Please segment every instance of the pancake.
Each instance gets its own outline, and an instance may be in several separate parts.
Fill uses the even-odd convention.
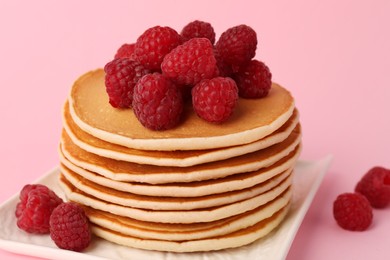
[[[61,174],[59,181],[60,185],[66,194],[67,198],[78,203],[100,210],[107,211],[113,214],[126,217],[133,218],[139,220],[151,222],[168,223],[188,223],[209,222],[229,217],[252,210],[273,200],[281,194],[285,192],[291,192],[290,187],[291,183],[287,181],[282,182],[281,184],[266,192],[248,199],[226,205],[202,209],[175,211],[171,210],[149,210],[127,207],[98,199],[79,190],[75,187]]]
[[[172,241],[138,238],[133,236],[125,235],[119,232],[115,231],[96,225],[92,225],[92,232],[97,236],[118,244],[141,249],[152,250],[175,252],[188,252],[211,251],[238,247],[249,244],[267,235],[280,224],[287,214],[288,210],[287,206],[274,214],[270,217],[259,222],[249,227],[231,233],[210,238],[194,240],[180,241]]]
[[[299,155],[299,150],[297,150],[270,166],[256,171],[236,174],[223,178],[194,182],[178,183],[172,183],[153,185],[144,183],[115,181],[95,173],[76,166],[69,161],[60,153],[60,159],[61,163],[60,168],[63,173],[72,172],[81,176],[84,178],[111,189],[128,192],[135,194],[150,196],[177,197],[197,197],[237,190],[248,188],[268,180],[269,179],[293,168]]]
[[[155,131],[149,130],[142,126],[131,109],[115,109],[108,103],[108,96],[105,91],[104,77],[105,73],[101,68],[87,73],[80,77],[74,84],[69,95],[70,113],[75,123],[84,131],[102,140],[119,145],[142,150],[162,150],[166,151],[179,150],[200,150],[234,146],[253,142],[261,139],[279,129],[291,116],[295,108],[293,98],[289,92],[274,82],[267,97],[260,99],[239,99],[235,112],[230,119],[222,124],[215,124],[207,123],[196,115],[189,103],[185,108],[182,123],[175,128],[163,131]]]
[[[190,182],[225,177],[234,174],[253,171],[272,165],[297,149],[300,143],[301,134],[299,125],[297,125],[290,135],[282,142],[258,151],[224,160],[198,165],[187,167],[163,167],[151,165],[144,165],[111,159],[86,152],[73,143],[65,131],[62,132],[60,149],[66,158],[74,164],[89,171],[97,173],[110,179],[119,181],[140,182],[155,184],[178,182]]]
[[[263,149],[285,140],[291,133],[298,123],[298,111],[295,109],[292,115],[284,125],[269,135],[261,139],[248,144],[229,147],[204,150],[170,151],[148,151],[129,148],[104,141],[93,136],[84,131],[75,124],[69,112],[69,105],[67,101],[63,109],[63,125],[68,135],[74,143],[82,149],[91,153],[105,157],[124,161],[163,166],[172,166],[185,167],[220,160],[226,159]]]
[[[128,207],[155,210],[188,210],[214,207],[229,204],[251,198],[266,192],[285,182],[290,185],[292,178],[291,174],[292,169],[284,172],[266,181],[249,188],[210,195],[198,197],[175,197],[147,196],[130,193],[131,192],[120,191],[102,186],[84,178],[62,167],[61,172],[64,178],[77,189],[89,195],[104,201]]]
[[[117,109],[110,105],[104,82],[105,73],[101,68],[84,74],[74,83],[62,111],[63,128],[59,146],[60,174],[58,182],[68,200],[77,203],[83,207],[88,217],[95,235],[118,244],[143,249],[176,252],[190,252],[218,250],[246,245],[268,234],[282,222],[290,207],[293,190],[293,172],[301,150],[301,128],[298,111],[290,92],[274,82],[268,95],[259,99],[239,99],[232,117],[222,124],[209,123],[197,116],[190,102],[186,102],[180,124],[174,128],[162,131],[153,131],[142,126],[131,109]]]
[[[184,241],[202,239],[228,234],[244,228],[250,227],[260,221],[270,217],[275,213],[288,205],[291,198],[287,194],[283,194],[270,202],[251,211],[227,218],[207,223],[177,224],[172,224],[148,222],[140,221],[129,218],[119,216],[103,211],[84,206],[85,211],[91,222],[99,226],[121,233],[125,235],[132,236],[144,239],[153,239],[175,241]]]

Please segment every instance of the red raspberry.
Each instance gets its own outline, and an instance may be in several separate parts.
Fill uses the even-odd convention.
[[[133,96],[134,87],[140,78],[146,74],[150,73],[150,71],[146,69],[137,61],[132,60],[128,58],[119,58],[113,60],[105,65],[104,70],[106,74],[105,79],[106,91],[109,97],[109,102],[113,107],[118,108],[126,108],[131,107]]]
[[[382,167],[373,167],[364,175],[355,188],[356,192],[360,193],[366,197],[374,208],[383,208],[390,204],[390,170],[386,169]]]
[[[172,50],[169,54],[166,55],[161,65],[163,75],[171,79],[181,85],[194,85],[204,79],[208,79],[215,76],[216,68],[216,60],[213,53],[213,48],[211,42],[205,38],[193,38]]]
[[[75,251],[81,251],[86,248],[90,244],[91,238],[91,233],[88,219],[83,209],[78,204],[71,202],[66,202],[68,203],[63,203],[56,208],[53,212],[50,219],[50,234],[51,238],[59,248]]]
[[[155,130],[164,130],[172,128],[177,125],[180,120],[183,107],[183,101],[181,93],[178,87],[162,75],[158,73],[145,75],[137,84],[134,90],[133,109],[136,116],[141,123],[141,124],[150,129]]]
[[[181,32],[181,35],[184,41],[188,41],[189,39],[196,38],[208,38],[213,45],[215,42],[215,33],[213,28],[211,24],[203,21],[196,20],[192,22],[191,22],[184,27]]]
[[[234,74],[234,78],[236,81],[239,91],[240,97],[247,98],[261,98],[267,96],[271,87],[272,83],[272,75],[268,67],[264,63],[257,60],[251,60],[248,64],[240,68],[238,72]]]
[[[62,199],[57,196],[54,192],[44,185],[38,184],[29,185],[31,184],[24,186],[20,193],[20,202],[17,204],[15,214],[17,218],[17,226],[21,229],[29,233],[35,233],[42,234],[49,233],[49,222],[50,216],[52,212],[58,205],[62,203]]]
[[[255,56],[257,45],[257,36],[255,31],[250,27],[246,25],[240,25],[231,28],[225,31],[220,37],[216,44],[216,48],[219,52],[222,58],[227,64],[239,66],[245,64],[251,60]]]
[[[192,92],[192,100],[194,109],[198,116],[210,122],[216,123],[220,123],[226,121],[232,114],[236,105],[238,98],[238,90],[236,84],[233,79],[227,77],[225,78],[221,77],[217,77],[209,80],[205,79],[193,87]]]
[[[116,59],[119,58],[129,58],[133,60],[135,59],[134,52],[135,47],[135,43],[129,44],[126,43],[122,45],[117,51],[114,58]]]
[[[182,43],[182,39],[180,35],[173,29],[169,27],[165,27],[155,26],[145,31],[136,41],[134,53],[137,60],[145,67],[152,70],[159,70],[164,57],[167,54],[173,49]]]
[[[233,74],[233,70],[232,66],[224,62],[224,61],[220,55],[218,50],[215,48],[213,49],[217,67],[218,71],[218,75],[222,77],[231,77]]]
[[[367,229],[371,225],[373,217],[372,209],[370,204],[366,197],[358,193],[343,193],[337,197],[333,205],[333,214],[336,221],[338,225],[347,230],[356,231],[362,231]]]

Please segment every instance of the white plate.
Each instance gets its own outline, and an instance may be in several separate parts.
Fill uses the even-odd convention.
[[[331,162],[331,155],[318,161],[299,161],[295,169],[292,207],[284,222],[277,229],[267,236],[247,246],[233,249],[212,252],[198,253],[171,253],[133,249],[117,245],[98,238],[94,238],[92,244],[82,253],[58,249],[48,235],[34,235],[28,234],[18,228],[16,224],[16,219],[14,214],[19,194],[15,195],[0,206],[0,248],[20,254],[53,259],[130,259],[135,260],[140,259],[158,259],[171,260],[184,259],[188,260],[201,259],[205,260],[214,259],[268,259],[284,259],[286,256],[297,231]],[[59,196],[63,197],[63,193],[57,184],[57,180],[59,169],[55,168],[35,182],[46,185],[55,191]]]

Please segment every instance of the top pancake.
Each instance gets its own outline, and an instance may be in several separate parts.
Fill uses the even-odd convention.
[[[109,104],[104,82],[105,73],[101,68],[87,73],[80,77],[73,85],[69,98],[71,116],[76,124],[84,131],[102,140],[131,148],[146,150],[162,150],[166,151],[179,150],[191,150],[210,149],[245,144],[258,140],[272,133],[284,124],[290,117],[294,110],[294,100],[290,93],[279,85],[274,83],[267,97],[260,99],[239,99],[235,112],[229,120],[221,124],[215,124],[209,123],[198,117],[193,110],[190,103],[185,107],[182,122],[175,128],[163,131],[153,131],[142,126],[131,109],[120,109],[114,108]]]

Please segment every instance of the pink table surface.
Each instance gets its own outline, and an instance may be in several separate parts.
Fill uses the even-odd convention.
[[[366,232],[348,232],[338,227],[332,216],[332,203],[338,194],[352,190],[360,177],[373,166],[380,165],[390,168],[390,122],[388,114],[390,110],[390,1],[323,1],[319,4],[313,1],[203,1],[14,1],[0,1],[0,82],[1,90],[0,113],[0,145],[1,174],[0,203],[20,190],[24,184],[32,182],[58,163],[57,148],[61,127],[60,110],[72,83],[79,75],[89,70],[102,66],[112,58],[117,48],[124,42],[133,42],[145,29],[157,25],[171,26],[179,31],[188,22],[198,19],[212,23],[218,36],[229,27],[245,23],[257,31],[259,43],[256,57],[268,64],[272,71],[274,81],[281,83],[293,93],[301,113],[301,120],[304,130],[302,159],[315,160],[329,154],[334,154],[334,160],[298,232],[286,259],[389,259],[390,208],[374,211],[374,223]],[[0,259],[24,259],[28,258],[0,250]]]

